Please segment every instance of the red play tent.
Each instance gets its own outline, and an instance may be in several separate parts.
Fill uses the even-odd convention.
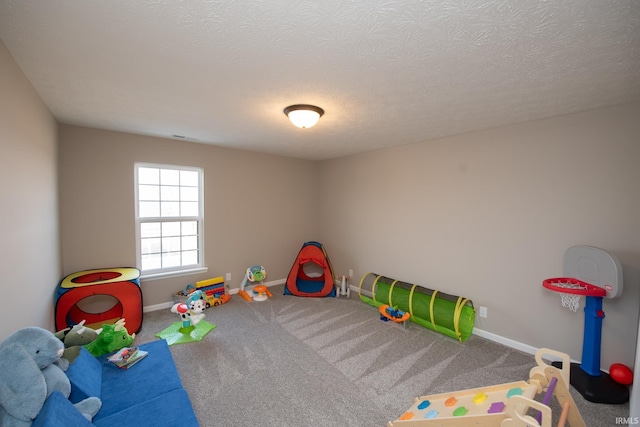
[[[334,276],[332,267],[323,245],[320,243],[311,241],[303,244],[293,265],[288,276],[284,291],[284,295],[292,295],[306,297],[319,297],[336,296],[336,290],[334,284]]]

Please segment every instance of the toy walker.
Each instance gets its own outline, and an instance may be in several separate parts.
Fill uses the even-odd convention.
[[[569,355],[543,348],[538,350],[535,357],[537,364],[529,373],[529,380],[415,398],[413,405],[395,421],[388,423],[388,427],[422,427],[497,426],[504,427],[531,426],[552,427],[552,420],[551,400],[554,396],[561,409],[556,426],[563,427],[567,421],[571,427],[587,427],[568,389],[570,378]],[[558,368],[546,364],[542,358],[546,355],[561,358],[564,368]],[[541,401],[535,399],[537,395],[541,396]]]
[[[562,305],[576,313],[583,295],[586,300],[584,311],[584,333],[582,355],[582,363],[571,363],[571,383],[585,399],[595,403],[620,404],[629,401],[629,391],[628,387],[613,380],[609,374],[601,371],[600,366],[602,322],[605,316],[602,306],[603,298],[617,298],[622,294],[623,286],[622,268],[618,260],[604,250],[589,246],[574,246],[567,249],[563,259],[563,278],[551,278],[543,281],[543,286],[547,289],[560,293]]]
[[[246,269],[245,275],[241,284],[241,288],[238,292],[244,299],[250,302],[253,301],[264,301],[273,295],[272,294],[264,283],[267,274],[264,267],[260,265],[254,265]],[[248,282],[255,283],[255,285],[247,286]]]

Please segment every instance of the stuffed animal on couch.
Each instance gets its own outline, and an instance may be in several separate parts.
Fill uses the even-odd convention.
[[[89,343],[84,346],[91,354],[97,357],[114,352],[123,348],[131,346],[135,338],[135,333],[130,335],[125,327],[125,319],[120,319],[114,324],[103,324],[101,328],[96,331],[98,335],[95,340]]]
[[[98,336],[98,331],[95,330],[85,325],[86,321],[84,320],[70,328],[65,328],[53,334],[64,343],[64,353],[62,353],[62,358],[68,360],[71,364],[80,353],[80,349],[91,342],[95,341]]]
[[[68,327],[53,334],[62,341],[65,348],[62,357],[56,363],[63,371],[67,370],[70,363],[73,363],[75,359],[80,353],[80,349],[85,345],[95,341],[98,335],[98,332],[86,326],[85,325],[85,319],[72,327]]]
[[[68,377],[55,363],[62,356],[64,349],[64,344],[50,331],[37,327],[28,327],[19,330],[8,337],[5,341],[0,344],[0,425],[4,427],[26,427],[31,426],[33,420],[38,414],[48,396],[54,391],[58,390],[68,399],[71,389]],[[96,397],[90,397],[74,405],[90,422],[101,407],[101,400]]]

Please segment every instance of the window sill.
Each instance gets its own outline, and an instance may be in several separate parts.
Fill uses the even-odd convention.
[[[142,274],[140,278],[142,280],[149,281],[158,280],[194,274],[203,273],[208,271],[208,267],[198,267],[192,269],[175,271],[154,273],[146,274]]]

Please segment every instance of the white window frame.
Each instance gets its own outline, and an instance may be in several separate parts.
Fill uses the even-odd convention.
[[[204,172],[203,168],[175,165],[137,162],[134,165],[135,198],[136,260],[137,267],[141,272],[141,279],[163,278],[203,272],[208,271],[205,265],[204,238]],[[183,216],[179,214],[175,216],[154,216],[140,217],[140,194],[139,172],[140,168],[151,168],[161,170],[190,171],[198,173],[198,215]],[[183,222],[186,221],[197,221],[197,252],[198,256],[197,263],[186,265],[176,265],[143,270],[142,253],[142,224],[149,223],[160,223]],[[162,188],[162,182],[158,182],[158,187],[159,195]],[[179,250],[173,252],[183,255],[182,245]],[[162,205],[162,196],[158,195],[158,202]],[[184,237],[181,229],[180,236],[181,245]],[[163,251],[161,246],[159,254],[168,253]],[[184,188],[178,185],[178,189]]]

